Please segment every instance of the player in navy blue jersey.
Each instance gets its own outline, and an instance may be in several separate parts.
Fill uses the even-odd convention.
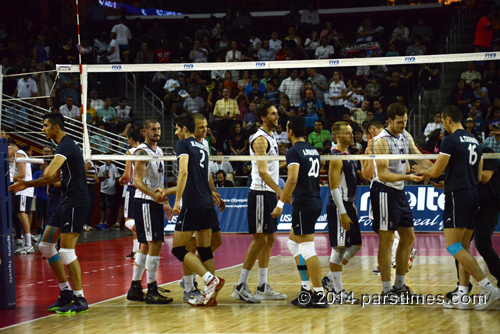
[[[342,284],[342,267],[359,252],[362,243],[359,224],[356,209],[354,205],[354,201],[356,193],[357,175],[356,162],[349,160],[331,160],[329,168],[329,178],[330,196],[327,211],[330,241],[332,249],[330,260],[330,271],[327,276],[323,278],[322,282],[324,287],[330,292],[335,293],[335,301],[339,303],[359,303],[359,300],[353,297],[352,293],[347,293]],[[337,156],[349,155],[348,149],[354,142],[354,137],[351,126],[346,122],[341,121],[334,124],[332,128],[332,134],[337,138],[337,147],[332,150],[332,155],[339,155]]]
[[[195,139],[194,135],[196,124],[192,115],[186,113],[176,118],[176,134],[180,140],[176,145],[179,170],[175,202],[173,210],[178,216],[174,233],[172,254],[180,261],[205,280],[206,286],[204,293],[189,300],[188,304],[195,306],[216,306],[216,296],[224,284],[224,279],[215,276],[215,264],[211,247],[212,227],[219,221],[213,205],[212,193],[208,179],[208,154],[204,145]],[[195,232],[197,248],[200,258],[188,251],[186,247],[191,239],[193,232]]]
[[[302,291],[296,300],[291,303],[302,308],[307,307],[323,308],[328,307],[321,283],[321,265],[315,251],[314,238],[315,224],[321,213],[322,204],[320,194],[319,178],[320,160],[318,151],[306,141],[307,136],[305,119],[300,116],[294,116],[289,119],[286,127],[288,140],[294,145],[286,152],[286,160],[288,171],[288,177],[278,202],[272,213],[272,218],[277,218],[282,214],[284,202],[292,202],[292,227],[287,244],[290,251],[296,262],[297,268],[302,278]],[[309,273],[313,287],[313,294],[305,271]]]
[[[463,129],[461,121],[462,114],[459,108],[455,106],[448,106],[443,110],[442,115],[444,127],[448,134],[442,141],[438,158],[433,166],[427,169],[417,165],[412,168],[414,172],[430,178],[437,178],[445,171],[445,181],[441,181],[439,184],[433,183],[437,187],[444,187],[445,201],[445,207],[443,211],[443,220],[447,251],[459,262],[459,283],[458,294],[448,302],[443,304],[446,308],[461,309],[471,309],[470,300],[467,295],[469,281],[471,274],[478,282],[485,299],[476,303],[475,310],[483,310],[496,300],[500,299],[500,289],[492,284],[481,269],[473,256],[469,253],[469,245],[473,232],[473,226],[479,207],[479,198],[477,188],[478,183],[481,179],[483,167],[483,162],[481,146],[475,137]]]
[[[86,216],[90,205],[86,182],[85,164],[79,146],[64,132],[64,116],[59,113],[49,113],[43,116],[43,130],[48,140],[54,140],[58,145],[53,160],[44,171],[41,178],[31,181],[20,181],[10,186],[9,190],[15,192],[21,191],[29,187],[36,187],[54,183],[60,181],[62,195],[59,207],[52,215],[44,232],[42,242],[38,245],[41,252],[48,261],[58,281],[61,291],[59,297],[55,303],[48,307],[47,311],[55,311],[59,313],[69,313],[84,312],[88,310],[87,302],[84,297],[81,280],[81,268],[75,252],[76,243],[85,223]],[[64,266],[66,266],[73,290],[68,283]],[[61,249],[57,252],[56,243],[61,238]]]

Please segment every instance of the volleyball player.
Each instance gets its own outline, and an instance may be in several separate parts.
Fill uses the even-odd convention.
[[[133,246],[131,254],[126,257],[134,258],[139,249],[139,245],[135,228],[134,213],[134,198],[136,189],[134,186],[134,175],[133,164],[131,160],[126,161],[124,173],[119,180],[120,183],[125,185],[126,189],[124,203],[124,211],[125,225],[133,234]],[[140,143],[140,137],[138,133],[134,131],[128,133],[127,138],[128,144],[131,148],[126,151],[125,155],[133,155]]]
[[[342,268],[360,251],[362,243],[359,223],[357,218],[357,214],[354,202],[356,194],[357,176],[356,162],[351,160],[331,160],[329,167],[329,185],[331,194],[327,208],[327,212],[330,242],[332,249],[330,260],[330,270],[327,276],[322,279],[323,287],[335,295],[334,301],[341,304],[346,303],[356,304],[361,301],[353,297],[352,293],[347,293],[343,287],[342,278]],[[348,149],[354,142],[354,137],[351,126],[346,122],[341,121],[334,124],[332,128],[332,134],[337,138],[337,144],[336,148],[332,150],[332,155],[338,155],[340,156],[349,155]]]
[[[161,136],[161,127],[159,121],[152,119],[147,119],[144,124],[146,131],[145,141],[136,148],[134,155],[139,156],[151,156],[152,160],[134,162],[134,185],[136,189],[134,196],[134,212],[135,226],[138,240],[141,245],[139,250],[136,254],[134,263],[132,283],[127,295],[128,300],[144,301],[148,304],[170,304],[174,299],[163,295],[158,292],[170,292],[157,287],[156,275],[160,259],[159,255],[164,241],[164,229],[163,210],[171,219],[172,211],[167,200],[162,207],[163,198],[161,193],[155,190],[163,188],[164,172],[164,162],[154,158],[163,157],[163,151],[157,144]],[[144,297],[141,280],[145,269],[147,273],[147,281],[148,291]]]
[[[54,158],[48,167],[44,170],[42,178],[31,181],[20,180],[8,189],[14,192],[18,192],[29,187],[36,187],[61,181],[61,189],[62,195],[60,204],[49,220],[43,235],[42,241],[39,245],[39,250],[48,261],[58,281],[61,291],[56,302],[46,310],[61,313],[69,313],[84,312],[89,309],[83,292],[81,280],[81,268],[75,252],[75,248],[79,235],[82,231],[90,204],[87,190],[85,166],[80,148],[64,131],[64,116],[59,113],[48,113],[43,116],[43,130],[48,140],[54,140],[58,145]],[[66,267],[73,288],[73,292],[68,282],[64,266]],[[61,238],[59,253],[56,248],[56,241]]]
[[[253,240],[248,248],[238,284],[233,290],[232,297],[239,300],[254,303],[260,303],[262,299],[286,299],[286,295],[274,291],[267,281],[268,265],[277,227],[277,219],[271,216],[272,211],[275,207],[282,190],[278,185],[279,173],[279,161],[253,160],[251,173],[252,181],[248,197],[248,221],[249,233],[253,235]],[[278,125],[279,116],[276,108],[271,101],[264,101],[259,104],[256,114],[262,125],[250,141],[250,156],[278,156],[278,146],[276,140],[273,136],[273,131]],[[259,263],[259,283],[254,297],[248,287],[248,277],[258,257]]]
[[[286,127],[288,140],[292,143],[292,147],[287,151],[286,156],[288,172],[288,177],[282,192],[282,198],[285,202],[289,203],[293,195],[292,210],[292,227],[287,244],[290,251],[296,262],[302,282],[302,290],[311,290],[306,271],[310,274],[314,292],[309,300],[304,300],[302,295],[297,302],[298,306],[302,308],[324,308],[328,307],[321,282],[321,266],[314,245],[314,238],[315,224],[321,213],[322,205],[319,182],[320,157],[318,151],[306,141],[307,136],[305,119],[300,116],[294,116],[289,119]],[[284,202],[280,199],[271,214],[274,219],[280,216],[283,210]]]
[[[407,160],[375,160],[375,174],[370,191],[371,205],[373,209],[373,223],[372,228],[379,236],[378,262],[381,275],[383,289],[382,294],[387,296],[406,297],[412,293],[411,289],[405,284],[405,276],[412,246],[415,239],[412,213],[404,189],[404,181],[410,181],[419,182],[423,180],[422,176],[407,174]],[[375,137],[372,150],[376,154],[419,154],[412,137],[405,129],[407,122],[407,110],[405,106],[399,103],[393,103],[387,108],[388,127]],[[395,231],[400,234],[400,241],[396,253],[396,275],[394,287],[391,283],[391,248],[393,244]]]
[[[442,115],[444,128],[449,135],[444,138],[441,144],[438,158],[432,167],[427,169],[419,165],[413,166],[413,171],[431,178],[435,178],[445,172],[445,181],[435,185],[439,187],[444,186],[445,204],[443,215],[444,232],[447,250],[459,263],[459,281],[458,296],[443,304],[445,308],[460,309],[471,309],[470,299],[467,295],[470,276],[472,275],[479,284],[486,300],[475,304],[475,310],[483,310],[496,300],[500,299],[500,289],[492,284],[486,276],[469,250],[469,245],[473,232],[474,221],[479,208],[479,198],[477,188],[478,183],[481,179],[483,164],[482,152],[481,147],[477,139],[463,128],[461,121],[462,115],[460,109],[455,106],[448,106],[443,110]]]
[[[175,118],[176,134],[180,140],[176,145],[176,149],[179,168],[175,202],[173,210],[178,216],[173,238],[172,254],[192,271],[201,276],[206,283],[205,292],[188,300],[188,304],[195,306],[217,306],[216,297],[219,291],[224,285],[224,279],[215,276],[215,265],[211,246],[212,228],[216,225],[217,215],[213,206],[213,200],[208,178],[208,154],[204,145],[195,139],[194,135],[196,123],[191,114],[187,113]],[[185,248],[191,240],[195,232],[197,249],[200,259]]]

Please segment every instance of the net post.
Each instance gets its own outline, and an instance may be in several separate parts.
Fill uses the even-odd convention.
[[[88,93],[88,72],[87,65],[83,65],[81,68],[81,88],[82,98],[81,96],[82,104],[82,112],[83,134],[83,155],[85,161],[90,161],[91,157],[91,154],[89,138],[87,123],[86,111],[88,106],[87,105],[87,99],[86,97]]]

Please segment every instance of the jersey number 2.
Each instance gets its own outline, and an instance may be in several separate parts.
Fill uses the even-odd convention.
[[[200,163],[199,163],[201,168],[204,168],[205,152],[206,151],[200,150],[201,156]]]
[[[320,166],[320,162],[318,158],[314,158],[310,157],[309,160],[311,163],[311,167],[308,173],[308,176],[311,177],[311,176],[317,178],[319,175]]]

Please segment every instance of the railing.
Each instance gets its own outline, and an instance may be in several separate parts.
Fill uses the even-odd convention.
[[[159,98],[156,94],[146,86],[144,86],[143,93],[143,118],[145,119],[147,118],[146,111],[146,106],[151,108],[153,112],[153,117],[157,117],[157,116],[161,117],[161,126],[166,127],[165,123],[164,110],[164,105],[163,100]],[[165,134],[163,131],[161,138],[163,141],[165,138]],[[161,109],[158,109],[157,104],[161,105]]]
[[[126,72],[125,74],[124,72],[125,82],[125,95],[129,100],[128,91],[130,85],[133,90],[134,92],[134,107],[133,112],[137,112],[137,84],[136,75],[132,72]],[[129,74],[132,78],[130,81],[129,76]]]

